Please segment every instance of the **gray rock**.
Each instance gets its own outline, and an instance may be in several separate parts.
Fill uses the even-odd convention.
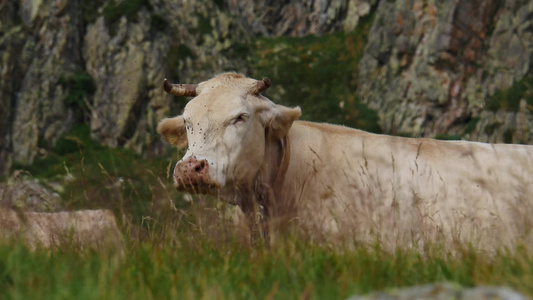
[[[461,286],[449,283],[439,283],[405,288],[392,289],[381,292],[377,292],[364,296],[351,296],[348,300],[409,300],[413,299],[428,300],[432,299],[436,300],[440,299],[445,300],[453,299],[458,300],[481,300],[488,299],[511,300],[523,300],[528,299],[523,295],[506,287],[494,287],[482,286],[470,288],[461,287]]]
[[[489,134],[483,124],[499,122],[499,112],[495,113],[486,110],[486,104],[496,90],[509,88],[513,82],[521,79],[530,72],[533,39],[529,16],[533,11],[533,1],[492,1],[488,0],[460,1],[435,2],[429,1],[414,1],[407,5],[402,1],[380,1],[359,68],[359,97],[372,108],[378,110],[383,130],[387,133],[431,137],[441,134],[458,134],[473,140],[492,142],[500,142],[504,140],[503,132],[513,131],[513,135],[520,135],[512,141],[528,142],[532,140],[532,135],[517,132],[516,122],[530,123],[532,119],[531,113],[523,113],[520,117],[516,111],[508,111],[511,115],[506,117],[501,127],[506,129],[493,131]],[[478,125],[467,134],[463,132],[472,118],[479,118]]]
[[[45,248],[58,249],[66,247],[70,247],[81,250],[90,249],[101,251],[105,250],[124,255],[124,241],[121,233],[117,225],[115,217],[111,211],[107,210],[83,210],[77,211],[48,213],[28,212],[23,212],[0,208],[0,242],[16,240],[20,240],[31,249]]]
[[[5,208],[29,211],[44,212],[56,211],[62,208],[62,200],[58,194],[50,191],[41,184],[35,180],[11,178],[12,179],[0,184],[0,208]]]
[[[2,27],[3,35],[0,35],[0,48],[8,49],[1,55],[0,104],[0,115],[1,123],[0,136],[7,137],[0,144],[0,157],[6,157],[5,153],[12,153],[12,160],[24,164],[31,163],[36,155],[40,144],[53,143],[73,122],[73,117],[63,102],[67,94],[59,83],[61,77],[71,75],[81,63],[81,51],[82,21],[79,1],[73,0],[57,2],[48,0],[36,1],[21,1],[19,11],[21,23],[14,16],[9,29]],[[5,10],[13,12],[12,5],[0,6],[0,14]],[[7,167],[6,160],[1,159],[0,172]]]
[[[238,16],[239,20],[250,35],[271,36],[291,36],[298,37],[311,34],[320,35],[341,30],[353,30],[357,25],[360,18],[370,13],[370,7],[378,1],[372,0],[343,0],[339,1],[323,0],[309,0],[301,1],[291,0],[280,3],[275,1],[239,0],[233,0],[228,2],[231,12]]]
[[[139,14],[139,22],[131,23],[123,16],[113,30],[117,32],[112,34],[101,16],[94,23],[88,25],[83,52],[87,71],[96,82],[96,90],[91,108],[91,129],[92,137],[103,142],[107,145],[114,147],[123,146],[127,143],[131,143],[140,147],[138,152],[150,145],[155,137],[155,120],[147,120],[147,115],[152,114],[160,108],[166,108],[170,106],[169,99],[161,91],[161,84],[164,78],[165,58],[170,45],[168,36],[161,34],[150,35],[150,18],[146,9],[140,9]],[[146,145],[144,140],[130,141],[139,130],[140,123],[147,127],[140,136],[153,135]]]

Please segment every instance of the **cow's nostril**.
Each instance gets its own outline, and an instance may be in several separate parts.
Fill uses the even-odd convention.
[[[197,166],[196,166],[194,170],[195,170],[195,172],[199,173],[207,167],[207,163],[206,160],[202,160],[202,162],[201,160]]]

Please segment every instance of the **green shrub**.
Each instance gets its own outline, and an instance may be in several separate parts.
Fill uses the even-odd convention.
[[[513,143],[513,139],[514,131],[516,131],[512,128],[509,128],[505,130],[503,134],[503,139],[504,143]]]
[[[249,43],[243,42],[236,42],[232,44],[232,45],[227,51],[226,55],[231,58],[237,59],[240,58],[247,58],[251,53],[251,46]]]
[[[103,0],[94,0],[90,1],[82,1],[82,9],[84,22],[87,24],[89,23],[93,23],[100,15],[99,11],[98,13],[99,8],[106,2]]]
[[[109,1],[103,10],[103,14],[105,19],[105,22],[108,27],[114,27],[121,17],[124,16],[126,17],[128,21],[137,21],[137,13],[142,7],[151,8],[151,6],[148,0],[128,0],[122,1],[117,4],[115,0],[109,0]]]
[[[475,130],[476,126],[480,119],[480,117],[473,117],[466,123],[463,132],[460,134],[439,134],[434,137],[435,139],[442,140],[462,140],[464,135],[472,133]]]
[[[205,16],[200,14],[197,14],[198,21],[198,25],[196,29],[200,34],[210,34],[213,32],[213,28],[211,24],[211,19],[209,16]]]
[[[59,84],[65,88],[67,92],[67,96],[65,97],[64,102],[67,106],[75,106],[79,107],[86,108],[85,100],[88,100],[88,97],[93,95],[96,90],[96,87],[93,78],[87,73],[85,71],[77,70],[72,75],[68,76],[61,76],[59,80]]]
[[[510,88],[495,91],[494,95],[490,98],[486,105],[486,109],[494,112],[500,110],[515,112],[519,110],[519,104],[521,99],[525,99],[528,105],[533,106],[533,76],[526,76],[520,80],[513,82]]]
[[[75,125],[60,138],[59,138],[54,146],[51,151],[56,154],[60,155],[64,155],[70,153],[74,153],[83,151],[83,149],[87,149],[100,150],[104,148],[99,143],[95,141],[90,138],[90,129],[87,125],[83,124],[79,124]]]
[[[466,125],[463,132],[463,135],[472,133],[472,132],[476,127],[476,126],[480,119],[480,117],[475,117],[471,119],[470,119]]]
[[[438,140],[462,140],[462,136],[458,134],[439,134],[434,137],[434,138]]]
[[[164,31],[168,26],[169,25],[165,18],[164,19],[161,15],[154,13],[153,12],[150,16],[150,27],[152,31]]]

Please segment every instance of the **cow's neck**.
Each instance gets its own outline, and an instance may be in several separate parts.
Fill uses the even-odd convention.
[[[260,172],[262,173],[262,183],[267,185],[275,191],[279,190],[283,183],[286,171],[287,171],[290,159],[290,144],[288,135],[281,139],[279,139],[272,137],[267,132],[266,137],[265,155]]]
[[[276,200],[279,200],[279,192],[282,188],[286,171],[287,171],[290,159],[290,145],[288,136],[281,139],[275,138],[267,131],[265,135],[265,155],[260,169],[255,177],[250,191],[245,191],[241,196],[241,207],[244,210],[257,210],[258,203],[264,209],[266,214],[270,214],[275,204]]]
[[[242,210],[247,215],[250,227],[252,243],[257,243],[260,239],[268,245],[269,236],[268,231],[268,221],[273,216],[279,216],[283,209],[280,204],[284,203],[280,197],[286,171],[287,171],[290,159],[290,145],[288,135],[282,139],[273,138],[267,130],[265,137],[265,155],[261,167],[253,181],[252,187],[248,190],[241,191],[238,203]]]

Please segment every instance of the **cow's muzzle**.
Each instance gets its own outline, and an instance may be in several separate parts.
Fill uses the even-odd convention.
[[[208,174],[209,168],[208,160],[204,159],[199,160],[194,157],[190,157],[177,163],[174,170],[174,174],[176,185],[177,190],[194,190],[200,188],[207,188],[211,185]]]

